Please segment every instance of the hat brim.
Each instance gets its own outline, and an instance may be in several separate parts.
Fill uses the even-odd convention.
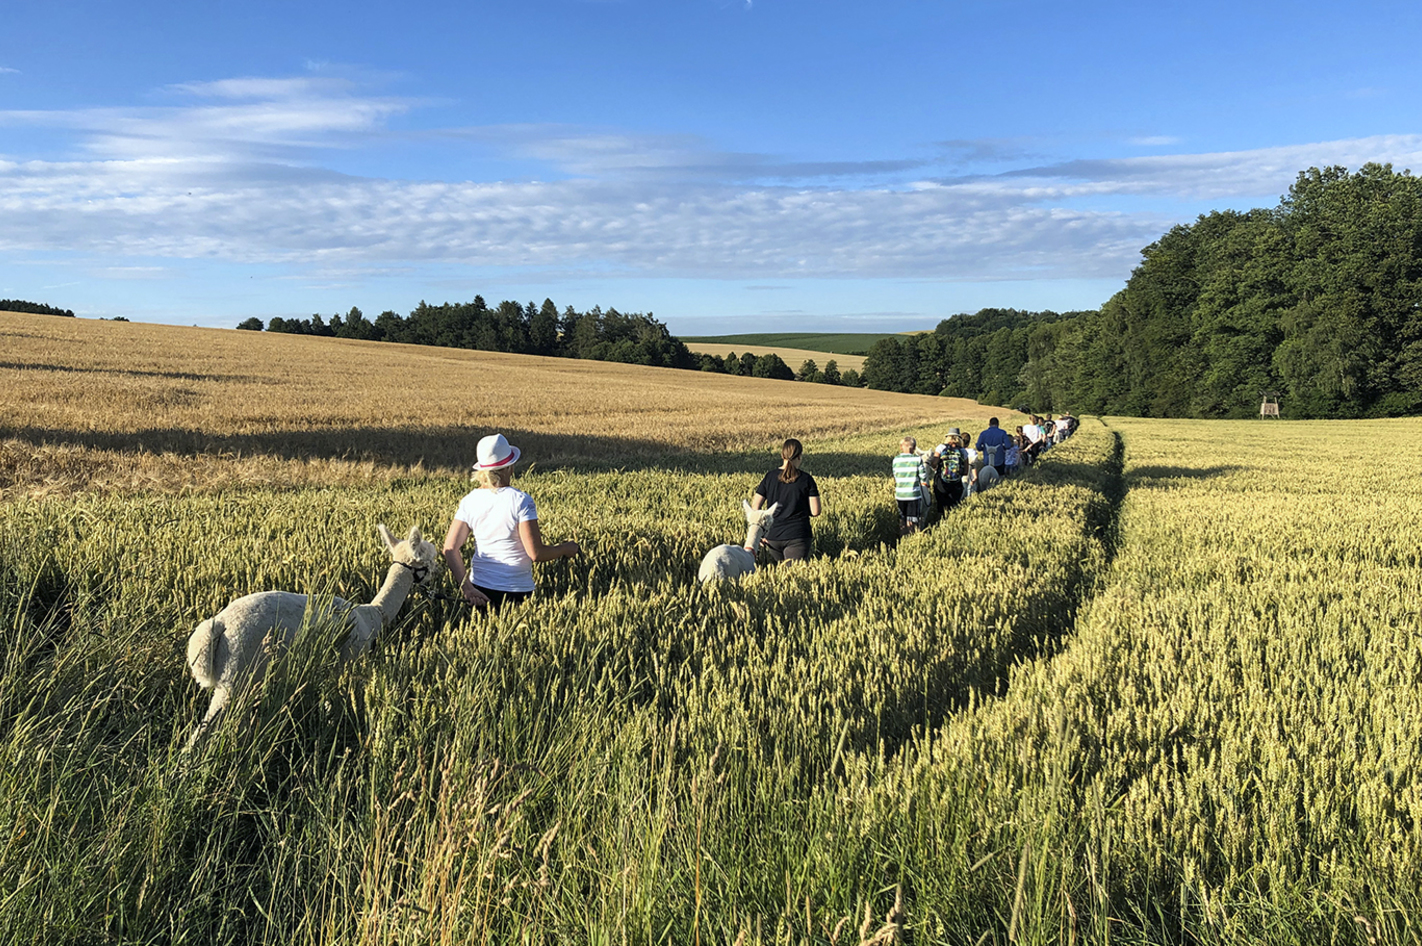
[[[512,465],[518,461],[521,456],[521,451],[517,446],[510,445],[510,455],[502,461],[491,464],[485,464],[479,463],[475,465],[475,469],[482,471],[502,469]]]

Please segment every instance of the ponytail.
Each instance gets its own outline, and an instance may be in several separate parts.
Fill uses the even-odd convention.
[[[799,464],[803,449],[801,442],[796,439],[792,438],[786,440],[782,447],[782,467],[778,478],[780,482],[787,483],[795,482],[798,478],[799,472]]]

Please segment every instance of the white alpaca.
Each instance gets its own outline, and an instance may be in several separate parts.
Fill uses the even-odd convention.
[[[229,701],[237,688],[260,679],[265,674],[271,644],[289,645],[308,617],[308,595],[283,591],[264,591],[237,598],[215,616],[199,624],[188,640],[187,663],[198,685],[214,692],[207,712],[186,746],[190,750]],[[318,599],[309,619],[312,624],[324,620],[343,622],[348,632],[340,648],[343,659],[358,657],[368,649],[375,634],[396,617],[413,586],[430,582],[440,555],[435,546],[423,538],[417,526],[404,541],[397,543],[383,524],[377,528],[394,560],[377,595],[370,604],[352,604],[341,598]]]
[[[779,508],[779,503],[773,504],[767,509],[754,510],[746,500],[742,502],[748,526],[747,536],[743,547],[725,544],[714,547],[704,557],[698,572],[698,580],[703,583],[716,579],[733,579],[756,571],[755,552],[765,531],[769,528]]]

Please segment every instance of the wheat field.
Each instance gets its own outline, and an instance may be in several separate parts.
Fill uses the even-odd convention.
[[[595,362],[334,339],[0,313],[0,495],[61,493],[76,489],[161,489],[362,482],[396,476],[466,471],[479,436],[501,430],[543,464],[685,464],[698,457],[750,451],[757,455],[789,436],[820,442],[903,425],[936,422],[982,428],[991,410],[973,402]]]
[[[300,455],[305,382],[279,382],[321,346],[260,346],[268,393],[232,407],[134,342],[125,359],[83,360],[52,337],[26,355],[64,386],[69,362],[168,374],[108,377],[108,398],[145,384],[191,387],[199,400],[149,408],[161,430],[231,436],[267,403],[266,453],[150,452],[78,436],[82,385],[26,406],[7,443],[190,471],[185,489],[71,475],[49,489],[11,482],[0,525],[0,943],[714,943],[735,944],[1418,943],[1422,720],[1421,490],[1412,471],[1422,420],[1271,423],[1092,419],[1032,469],[900,542],[886,468],[902,432],[936,438],[945,423],[981,426],[982,406],[882,395],[848,414],[795,401],[827,509],[815,526],[816,559],[705,588],[694,581],[701,553],[744,532],[738,506],[776,457],[770,421],[708,412],[721,448],[678,426],[717,391],[771,398],[777,382],[638,371],[596,382],[606,404],[676,403],[664,428],[648,415],[628,452],[538,464],[515,481],[535,497],[548,536],[577,538],[584,555],[539,567],[536,597],[492,616],[474,614],[446,596],[415,599],[364,660],[340,665],[327,627],[313,626],[191,757],[180,751],[206,703],[182,665],[191,626],[241,593],[275,587],[367,601],[385,572],[375,524],[440,532],[468,484],[462,455],[402,468],[379,456]],[[1401,462],[1378,465],[1365,485],[1331,461],[1343,436],[1399,446]],[[586,397],[547,419],[571,444],[600,415]],[[257,336],[182,332],[183,339],[228,344],[228,374]],[[369,382],[346,389],[348,400],[372,406],[401,400]],[[395,375],[381,375],[375,348],[365,372],[387,379],[431,372],[418,350]],[[334,430],[361,430],[376,409],[346,403]],[[563,367],[505,355],[508,370],[562,377]],[[452,352],[472,378],[490,356]],[[209,469],[255,464],[249,484]],[[46,447],[31,440],[39,429],[71,433]]]

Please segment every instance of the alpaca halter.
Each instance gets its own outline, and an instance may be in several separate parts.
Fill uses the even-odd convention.
[[[430,571],[430,566],[426,564],[411,565],[401,561],[395,560],[395,564],[401,565],[410,571],[416,584],[423,584]]]

